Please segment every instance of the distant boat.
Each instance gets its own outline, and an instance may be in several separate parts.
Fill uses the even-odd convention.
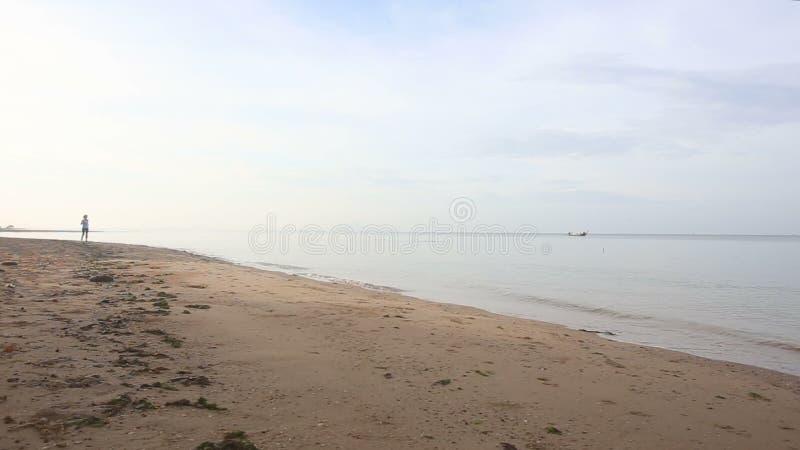
[[[588,232],[589,231],[585,231],[583,232],[570,232],[569,231],[568,236],[574,236],[578,237],[587,236]]]

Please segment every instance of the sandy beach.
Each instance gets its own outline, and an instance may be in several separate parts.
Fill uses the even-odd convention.
[[[221,444],[227,432],[245,432],[227,440],[245,449],[248,441],[258,448],[426,448],[450,449],[649,448],[800,449],[800,378],[764,369],[607,340],[598,335],[545,323],[502,316],[471,308],[424,301],[398,294],[329,283],[250,268],[173,250],[128,245],[0,238],[0,346],[0,448],[194,449],[206,441]]]

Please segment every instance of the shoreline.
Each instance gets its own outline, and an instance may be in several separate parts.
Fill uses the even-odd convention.
[[[198,256],[214,258],[229,264],[288,275],[297,276],[314,281],[360,287],[380,292],[391,292],[403,294],[418,300],[436,303],[474,307],[486,312],[519,319],[528,320],[561,326],[573,331],[597,328],[594,323],[579,323],[549,319],[543,319],[527,313],[490,309],[486,306],[464,303],[452,298],[439,300],[430,296],[420,296],[412,290],[388,285],[379,285],[366,281],[345,278],[313,272],[303,273],[297,271],[310,271],[308,267],[253,261],[241,261],[224,256],[212,254],[186,248],[131,243],[105,242],[114,245],[141,245],[148,248],[179,251]],[[800,376],[800,367],[788,367],[771,364],[746,356],[752,353],[743,353],[737,356],[722,356],[704,347],[693,349],[679,345],[675,342],[658,342],[660,339],[640,339],[647,335],[629,336],[631,328],[600,327],[598,335],[613,341],[679,352],[722,362],[729,362],[767,369],[790,375]],[[670,325],[693,332],[721,338],[733,336],[743,343],[754,347],[762,347],[762,351],[783,351],[788,353],[785,357],[790,358],[794,352],[800,354],[800,346],[794,342],[777,339],[773,336],[765,336],[730,327],[720,327],[678,319],[660,319],[656,317],[648,317],[641,319],[652,322],[649,326],[641,323],[639,327],[659,329],[659,325],[670,331]],[[530,296],[547,305],[558,304],[567,309],[577,306],[569,302],[541,297]],[[775,238],[784,238],[790,235],[740,235],[747,237],[767,236]],[[586,308],[579,306],[579,312],[595,312],[596,308]],[[686,236],[695,237],[694,235],[657,235],[641,234],[641,236]],[[602,234],[606,236],[630,236],[625,234]],[[697,235],[696,237],[706,236],[730,236],[728,235]],[[51,238],[24,238],[29,239],[49,240]],[[558,233],[542,233],[548,235]]]
[[[210,258],[223,263],[284,275],[300,277],[312,281],[357,287],[377,292],[388,292],[400,294],[416,300],[438,304],[475,308],[486,313],[551,325],[559,326],[572,331],[585,331],[587,327],[581,326],[573,326],[563,323],[538,319],[522,313],[494,311],[484,307],[458,303],[451,300],[440,300],[415,296],[411,291],[394,286],[377,285],[367,281],[343,278],[317,273],[308,274],[293,272],[293,270],[311,270],[306,267],[265,262],[242,262],[222,256],[210,254],[185,248],[176,248],[143,244],[133,244],[117,242],[94,242],[103,244],[138,246],[146,248],[179,252],[204,258]],[[612,341],[671,351],[725,363],[727,362],[769,370],[793,376],[800,376],[800,372],[794,372],[751,362],[733,359],[725,359],[709,355],[702,351],[693,352],[654,343],[640,342],[635,339],[625,338],[624,334],[603,330],[593,330],[599,336]],[[753,344],[793,352],[800,352],[800,347],[791,342],[775,341],[768,337],[755,336],[734,328],[722,328],[725,332],[746,340]],[[739,235],[746,237],[770,237],[779,238],[792,237],[796,235]],[[695,235],[678,234],[670,235],[638,234],[642,236],[682,236],[695,237]],[[691,324],[695,327],[699,327],[699,332],[710,327],[704,324]],[[546,303],[556,302],[571,305],[567,302],[544,299]],[[596,234],[607,236],[629,236],[625,234]],[[740,236],[738,235],[697,235],[697,237],[706,236]],[[37,240],[52,240],[47,238],[22,238]],[[562,233],[542,233],[547,235],[564,234]],[[652,318],[656,323],[665,321]],[[16,230],[20,231],[41,231],[39,230]],[[683,322],[685,326],[689,322]]]
[[[627,306],[615,309],[613,299],[581,298],[581,291],[569,288],[570,279],[562,279],[566,295],[542,296],[526,294],[541,291],[531,285],[519,292],[499,293],[491,288],[493,280],[484,280],[484,289],[467,289],[463,279],[456,284],[418,282],[427,275],[409,266],[412,277],[396,277],[381,268],[359,277],[360,272],[330,265],[317,267],[314,262],[305,260],[305,268],[277,264],[266,269],[299,275],[313,279],[335,281],[367,287],[375,279],[382,285],[401,288],[406,294],[431,301],[473,306],[512,317],[524,318],[559,324],[574,330],[584,328],[615,332],[614,340],[690,353],[697,356],[758,366],[800,376],[800,344],[794,331],[787,328],[777,309],[756,315],[757,324],[742,321],[742,314],[727,311],[725,302],[720,303],[720,317],[700,311],[698,317],[689,311],[670,314],[660,311],[652,295],[644,301],[645,308],[639,313],[636,305],[630,304],[632,298],[627,298]],[[145,241],[153,241],[152,245],[174,248],[204,255],[217,256],[234,263],[261,268],[275,261],[261,261],[234,245],[235,251],[205,245],[195,237],[187,240],[138,237],[134,234],[95,236],[102,240],[135,244]],[[672,295],[673,299],[712,298],[718,293],[708,289],[703,292],[692,289],[678,288]],[[621,288],[615,290],[623,299],[636,289],[656,291],[669,285],[633,283],[627,290]],[[54,233],[46,237],[53,239],[67,239],[69,234],[59,235]],[[774,333],[769,318],[783,325]],[[509,287],[508,279],[504,279],[496,286]],[[740,294],[735,294],[732,301],[745,301]],[[579,300],[569,301],[571,291]],[[800,319],[790,308],[794,322]],[[16,234],[9,237],[27,237],[32,235]],[[285,263],[291,263],[292,259],[278,258]],[[736,290],[749,288],[747,282]],[[548,286],[551,292],[560,287]],[[569,237],[569,242],[579,242]],[[777,300],[778,293],[771,296]]]
[[[563,323],[538,319],[526,314],[490,310],[485,307],[456,303],[449,300],[439,300],[417,296],[410,290],[394,286],[377,285],[366,281],[342,278],[316,273],[307,274],[294,272],[292,270],[310,270],[304,267],[264,262],[240,262],[226,258],[183,249],[174,249],[201,256],[216,258],[231,264],[287,275],[297,276],[310,280],[328,283],[359,287],[378,292],[391,292],[401,294],[420,301],[449,305],[471,307],[490,314],[564,327],[572,331],[588,331],[586,326],[573,326]],[[718,335],[727,336],[733,336],[746,341],[750,344],[797,353],[800,358],[800,345],[790,342],[773,340],[769,337],[760,336],[735,328],[720,327],[712,331],[708,330],[713,327],[705,324],[682,321],[677,319],[669,320],[651,317],[647,319],[659,323],[679,323],[699,332],[712,332]],[[800,368],[793,372],[789,369],[783,370],[765,365],[733,359],[725,359],[708,355],[701,351],[694,352],[653,343],[640,342],[632,338],[625,337],[625,332],[615,332],[605,329],[595,330],[590,331],[612,341],[677,352],[721,362],[727,362],[746,365],[794,376],[800,376]],[[543,299],[547,304],[556,303],[573,306],[569,302]],[[593,313],[597,308],[586,308]],[[168,247],[157,247],[168,249]]]
[[[36,232],[59,233],[80,233],[80,230],[71,230],[61,229],[55,230],[33,229],[0,229],[0,233],[6,232],[9,233],[17,233]],[[101,232],[99,231],[91,231],[94,232]]]
[[[0,426],[1,448],[38,448],[45,442],[69,445],[75,441],[112,444],[112,448],[194,448],[203,440],[219,441],[224,431],[243,430],[259,448],[311,448],[323,445],[335,448],[498,448],[504,442],[519,448],[649,447],[794,448],[800,440],[800,377],[754,366],[708,359],[674,351],[621,342],[554,324],[496,314],[471,307],[439,303],[394,293],[300,277],[186,251],[136,245],[0,238],[0,262],[17,261],[17,265],[3,267],[2,317],[4,350],[0,366],[9,376],[0,396],[13,423]],[[228,409],[217,412],[195,407],[169,407],[167,403],[201,396]],[[137,409],[129,404],[110,415],[108,402],[124,394],[134,403],[145,397],[153,408]],[[102,427],[73,427],[68,420],[70,413],[98,419]],[[203,376],[213,381],[207,386],[183,385],[174,379]],[[85,276],[112,274],[112,283],[93,283]],[[68,388],[77,379],[89,384],[80,390]],[[149,386],[168,383],[178,391]],[[168,337],[178,340],[180,346],[165,345]]]
[[[509,312],[494,311],[483,307],[450,302],[415,296],[411,291],[399,287],[378,285],[365,281],[347,279],[315,273],[310,275],[266,268],[264,266],[288,267],[284,265],[267,263],[242,263],[224,258],[186,250],[174,249],[205,257],[217,258],[226,263],[284,275],[296,276],[309,280],[325,283],[357,287],[377,292],[390,292],[404,295],[414,300],[439,304],[474,308],[483,312],[500,316],[562,327],[567,330],[578,332],[591,332],[606,339],[617,342],[676,352],[720,362],[740,364],[794,376],[800,376],[800,372],[795,373],[788,370],[782,370],[772,367],[729,359],[725,359],[704,355],[700,351],[696,353],[686,350],[677,349],[651,343],[644,343],[626,337],[624,333],[610,331],[606,329],[588,329],[557,322],[537,319],[521,313],[517,314]],[[717,333],[724,331],[728,335],[747,340],[751,344],[797,353],[800,358],[800,346],[790,342],[776,341],[733,328],[722,328]],[[696,323],[690,325],[703,331],[707,331],[710,326]],[[660,322],[670,322],[653,318],[648,319]],[[287,266],[297,270],[298,266]],[[172,250],[166,247],[155,247]],[[686,325],[686,321],[681,324]]]

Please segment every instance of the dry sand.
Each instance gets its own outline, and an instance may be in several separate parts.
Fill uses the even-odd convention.
[[[204,441],[220,442],[227,431],[242,430],[257,448],[434,448],[445,449],[606,448],[610,449],[701,448],[777,449],[800,448],[800,378],[772,371],[606,340],[593,334],[544,323],[501,316],[471,308],[427,302],[397,294],[321,282],[249,268],[171,250],[125,245],[0,238],[0,262],[14,262],[18,265],[0,265],[0,417],[0,449],[81,448],[112,449],[166,448],[193,449]],[[113,275],[113,282],[91,282],[89,276]]]

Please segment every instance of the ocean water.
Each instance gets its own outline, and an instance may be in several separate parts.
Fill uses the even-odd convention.
[[[93,240],[170,247],[224,258],[240,264],[325,280],[352,283],[378,289],[396,289],[423,299],[473,306],[497,313],[557,323],[570,327],[612,332],[611,339],[676,350],[710,358],[740,362],[800,375],[800,236],[599,235],[580,237],[539,234],[523,250],[509,244],[508,251],[500,251],[500,243],[514,239],[506,235],[439,236],[401,234],[392,238],[402,250],[393,250],[387,243],[382,250],[374,240],[349,247],[324,234],[320,239],[323,245],[310,245],[302,233],[287,233],[278,239],[286,246],[275,245],[271,250],[255,245],[248,230],[238,231],[108,231],[91,235]],[[4,237],[77,239],[78,233],[0,233]],[[459,245],[459,239],[469,239],[470,245]]]

